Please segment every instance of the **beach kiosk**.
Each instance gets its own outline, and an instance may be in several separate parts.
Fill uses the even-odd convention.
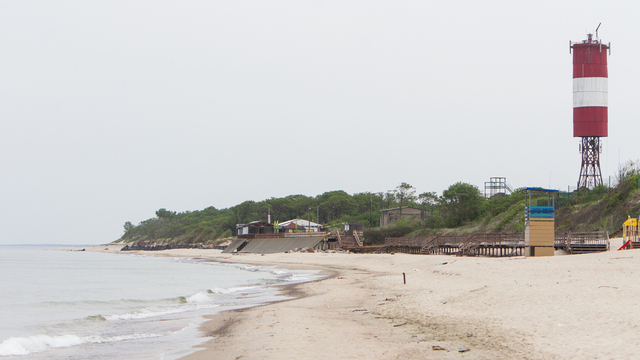
[[[525,192],[525,256],[554,256],[555,223],[554,219],[555,215],[555,197],[559,190],[536,188],[524,188]],[[540,205],[540,201],[544,202],[544,197],[546,193],[547,200],[545,205]],[[533,205],[532,201],[536,201],[536,205]]]

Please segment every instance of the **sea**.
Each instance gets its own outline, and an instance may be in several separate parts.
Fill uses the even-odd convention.
[[[206,316],[222,311],[251,307],[285,299],[279,285],[292,284],[316,280],[321,277],[320,272],[301,270],[293,271],[281,268],[226,264],[186,258],[176,258],[83,251],[60,246],[0,246],[0,359],[177,359],[195,351],[194,346],[215,338],[206,337],[199,329]]]

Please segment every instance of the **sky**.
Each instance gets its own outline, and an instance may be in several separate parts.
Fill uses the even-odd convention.
[[[483,188],[490,177],[505,177],[512,187],[537,186],[565,190],[576,185],[580,168],[579,138],[572,138],[572,60],[568,41],[581,41],[600,24],[599,37],[612,46],[609,61],[609,137],[604,139],[601,166],[604,180],[614,179],[620,163],[640,158],[637,145],[640,123],[635,107],[640,96],[640,45],[640,1],[264,1],[52,1],[4,0],[0,2],[0,244],[105,244],[121,237],[126,220],[135,224],[152,217],[159,207],[178,212],[231,207],[246,200],[256,201],[295,194],[314,196],[337,189],[351,193],[388,191],[406,181],[419,192],[441,192],[459,180]]]

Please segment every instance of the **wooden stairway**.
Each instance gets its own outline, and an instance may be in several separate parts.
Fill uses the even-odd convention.
[[[360,246],[357,241],[354,234],[336,232],[336,235],[339,242],[339,245],[341,248],[354,247]]]
[[[608,250],[606,244],[572,244],[571,247],[571,254],[582,254],[599,252],[603,252]]]
[[[350,235],[341,235],[341,245],[343,248],[346,247],[354,247],[358,246],[354,236]]]

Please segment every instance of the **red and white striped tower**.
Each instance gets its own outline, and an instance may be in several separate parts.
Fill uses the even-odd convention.
[[[582,156],[582,163],[577,188],[592,188],[603,183],[600,168],[599,156],[602,150],[599,138],[608,136],[608,82],[607,53],[610,49],[610,44],[604,44],[598,39],[596,30],[596,39],[589,33],[587,40],[577,43],[570,43],[570,51],[573,50],[573,136],[582,138],[580,149]]]

